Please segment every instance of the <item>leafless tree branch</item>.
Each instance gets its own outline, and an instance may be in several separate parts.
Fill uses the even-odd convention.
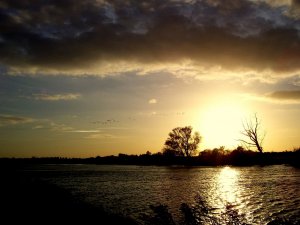
[[[260,134],[261,130],[261,123],[257,116],[256,112],[253,117],[248,120],[242,122],[243,129],[241,132],[241,133],[244,137],[248,139],[248,140],[243,139],[239,139],[239,141],[247,145],[251,148],[252,147],[256,147],[259,152],[262,153],[263,151],[263,149],[262,144],[265,137],[265,133],[262,135]]]

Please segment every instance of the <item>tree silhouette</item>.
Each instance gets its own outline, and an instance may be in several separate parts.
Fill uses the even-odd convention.
[[[195,154],[197,150],[197,148],[201,138],[198,132],[194,132],[194,134],[192,134],[192,128],[191,126],[188,126],[184,127],[177,127],[172,130],[169,134],[169,136],[165,142],[165,147],[164,145],[163,151],[165,155],[172,155],[189,157]]]
[[[250,118],[250,119],[243,122],[243,131],[241,131],[241,134],[245,136],[247,139],[248,140],[240,139],[238,140],[245,144],[248,149],[249,149],[252,147],[256,147],[257,151],[261,153],[263,152],[263,149],[262,144],[265,137],[265,132],[263,135],[261,132],[261,122],[258,118],[256,114],[254,114],[253,118]]]

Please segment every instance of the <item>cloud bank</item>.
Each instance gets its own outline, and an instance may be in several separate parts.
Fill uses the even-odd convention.
[[[154,0],[144,1],[92,0],[72,1],[68,0],[30,1],[24,0],[20,1],[3,0],[0,4],[0,60],[1,70],[11,74],[37,74],[105,75],[130,71],[143,71],[143,73],[170,69],[177,73],[187,60],[191,66],[184,70],[184,76],[189,75],[189,70],[193,73],[204,73],[209,68],[213,67],[231,71],[246,69],[258,72],[267,71],[278,74],[293,73],[300,70],[300,4],[298,0],[287,0],[283,1],[271,0],[228,0],[224,1],[216,0],[172,0],[160,1]]]

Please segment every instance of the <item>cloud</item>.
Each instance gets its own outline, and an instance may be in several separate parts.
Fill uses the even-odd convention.
[[[102,131],[99,130],[72,130],[67,132],[81,133],[98,133]]]
[[[151,111],[147,111],[145,112],[139,112],[137,115],[137,116],[142,117],[174,117],[185,116],[185,112],[171,112],[173,111],[167,112],[163,112]]]
[[[33,121],[32,122],[36,123],[35,124],[32,128],[32,129],[37,130],[46,130],[54,132],[71,132],[75,130],[74,128],[69,126],[62,123],[58,123],[53,121],[54,120],[46,119],[33,119]]]
[[[44,129],[57,132],[57,131],[62,132],[67,132],[65,131],[71,132],[69,131],[74,131],[74,128],[71,127],[64,124],[54,122],[50,120],[46,119],[38,119],[27,117],[11,115],[8,115],[0,114],[0,127],[5,126],[17,125],[21,124],[32,123],[38,123],[31,128],[34,129]]]
[[[34,129],[41,129],[45,128],[44,125],[37,125],[32,128]]]
[[[6,115],[0,114],[0,126],[19,125],[17,124],[31,123],[35,121],[33,118],[19,116],[11,115]]]
[[[101,127],[101,130],[128,130],[133,128],[125,127]]]
[[[120,138],[116,136],[111,134],[103,133],[100,133],[96,134],[92,134],[85,137],[87,139],[113,139]]]
[[[299,19],[296,12],[299,8],[299,1],[291,1],[263,0],[259,1],[231,0],[222,1],[218,0],[186,1],[175,1],[171,0],[161,1],[125,1],[85,0],[73,2],[66,0],[58,1],[54,0],[37,2],[4,0],[0,6],[0,17],[1,21],[0,34],[0,64],[10,74],[32,74],[36,75],[45,74],[96,75],[104,76],[133,71],[144,74],[154,71],[164,70],[169,71],[168,65],[180,67],[185,60],[190,60],[195,66],[195,72],[199,74],[203,72],[202,68],[219,67],[226,71],[240,70],[244,68],[258,72],[271,71],[279,75],[287,73],[300,71],[300,56]],[[187,72],[182,75],[190,74]]]
[[[65,124],[61,124],[53,122],[50,122],[49,125],[50,127],[49,128],[51,131],[66,132],[74,130],[74,128],[66,125]]]
[[[151,99],[147,102],[150,104],[156,104],[157,103],[157,99],[153,98],[154,99]]]
[[[300,74],[297,78],[296,76],[292,82],[293,85],[299,87],[300,87]]]
[[[280,100],[299,100],[300,102],[300,90],[296,91],[276,91],[271,93],[267,95],[268,97]]]
[[[69,100],[75,100],[82,96],[79,94],[74,94],[70,93],[72,94],[52,94],[54,95],[46,94],[33,94],[33,98],[36,100],[51,101]]]
[[[239,96],[246,100],[255,101],[265,102],[273,104],[282,104],[287,105],[300,104],[300,91],[276,91],[274,92],[268,93],[261,95],[252,93],[248,93],[240,94]]]

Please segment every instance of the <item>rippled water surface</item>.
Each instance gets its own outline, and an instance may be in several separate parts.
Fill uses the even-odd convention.
[[[215,208],[216,214],[222,212],[227,204],[232,204],[240,213],[244,214],[248,222],[252,224],[264,224],[276,217],[283,217],[287,219],[300,220],[300,170],[292,167],[284,166],[249,167],[169,167],[147,166],[76,165],[40,165],[26,170],[50,182],[70,190],[75,196],[95,205],[99,205],[110,211],[122,213],[137,219],[141,213],[149,212],[149,205],[161,203],[169,206],[171,212],[176,216],[179,212],[180,204],[184,202],[192,205],[197,194],[203,197],[211,207]]]

